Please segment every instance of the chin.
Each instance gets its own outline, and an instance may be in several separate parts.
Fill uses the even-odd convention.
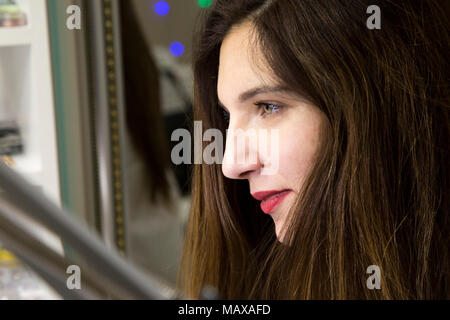
[[[277,238],[277,240],[281,243],[283,243],[284,235],[284,233],[285,232],[281,233],[282,226],[283,228],[284,223],[278,223],[280,224],[275,224],[275,230]]]

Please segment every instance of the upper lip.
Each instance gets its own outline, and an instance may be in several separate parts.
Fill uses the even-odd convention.
[[[289,191],[288,189],[283,189],[285,190],[275,190],[261,191],[253,193],[252,196],[257,200],[265,200],[269,198],[274,195],[284,192]]]

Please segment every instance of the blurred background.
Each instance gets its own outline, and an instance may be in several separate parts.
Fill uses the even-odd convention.
[[[157,276],[163,282],[174,286],[189,210],[191,169],[189,165],[174,166],[170,160],[170,150],[177,142],[171,142],[171,133],[178,128],[190,129],[192,120],[192,72],[191,68],[192,40],[198,17],[210,7],[212,0],[0,0],[0,156],[2,161],[19,173],[41,194],[63,208],[100,237],[111,250],[115,250],[143,271]],[[2,242],[0,233],[0,299],[57,299],[58,295],[14,256]],[[70,257],[72,253],[56,234],[36,224],[34,229],[42,242],[57,252]]]

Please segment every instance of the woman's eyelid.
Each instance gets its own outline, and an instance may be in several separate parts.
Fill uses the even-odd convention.
[[[285,105],[283,103],[275,101],[257,101],[259,102],[255,102],[254,105],[259,106],[273,106],[277,108],[281,108]]]
[[[272,114],[277,112],[284,107],[284,104],[277,102],[262,101],[258,101],[258,102],[253,103],[253,105],[257,106],[259,110],[260,110],[266,106],[273,106],[275,110],[274,110],[270,113],[268,113],[264,112],[263,116],[269,116]],[[222,113],[226,121],[230,121],[230,113],[219,101],[218,106]]]

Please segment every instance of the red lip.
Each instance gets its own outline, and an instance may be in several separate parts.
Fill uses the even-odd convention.
[[[267,214],[272,212],[284,199],[291,191],[291,190],[286,189],[284,190],[274,190],[257,192],[251,195],[254,197],[254,198],[261,201],[261,208],[263,212]]]

